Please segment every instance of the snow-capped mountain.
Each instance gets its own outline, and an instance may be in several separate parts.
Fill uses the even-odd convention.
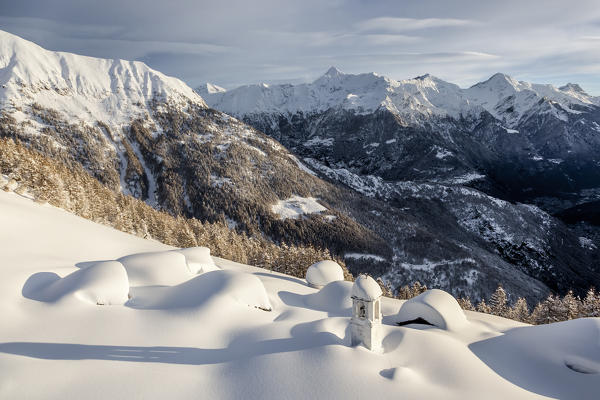
[[[129,123],[132,117],[143,116],[146,111],[146,104],[156,98],[163,98],[178,102],[192,102],[204,106],[202,98],[181,81],[163,74],[148,67],[144,63],[133,61],[102,59],[46,50],[33,43],[6,32],[0,31],[0,100],[3,110],[10,112],[36,103],[43,107],[51,108],[68,116],[87,122],[105,121],[111,126]]]
[[[353,172],[374,174],[389,180],[419,180],[451,183],[478,176],[471,184],[490,193],[510,200],[534,201],[552,211],[558,210],[545,200],[550,196],[600,188],[600,98],[588,95],[576,83],[559,87],[518,81],[504,74],[496,74],[486,81],[465,89],[429,75],[398,81],[372,73],[351,75],[332,68],[312,83],[296,85],[250,85],[216,93],[201,92],[209,105],[239,118],[274,137],[300,155],[351,168]]]
[[[455,115],[471,110],[469,100],[460,88],[428,76],[393,85],[406,88],[388,92],[391,80],[372,74],[352,76],[332,70],[312,85],[284,86],[276,93],[265,86],[251,86],[244,101],[232,100],[241,107],[255,100],[254,107],[286,105],[290,112],[259,113],[245,119],[290,147],[303,158],[295,157],[277,141],[227,114],[206,107],[205,101],[182,82],[153,71],[142,63],[99,59],[48,51],[7,33],[2,33],[0,135],[21,142],[56,162],[82,165],[92,176],[116,192],[131,195],[175,216],[194,217],[204,222],[219,221],[250,235],[261,235],[273,241],[327,248],[339,257],[349,254],[347,263],[354,273],[367,271],[387,279],[393,288],[414,279],[459,294],[469,294],[475,299],[489,296],[500,282],[513,295],[539,301],[550,289],[563,292],[571,288],[584,292],[590,283],[600,283],[593,261],[599,246],[581,248],[579,236],[535,207],[516,206],[459,185],[485,179],[477,163],[485,155],[487,165],[495,161],[494,150],[482,144],[490,126],[502,135],[509,135],[507,128],[490,114],[452,119],[444,113],[453,107]],[[208,84],[201,93],[209,99],[234,93]],[[411,180],[428,176],[433,183],[397,182],[412,170]],[[405,116],[378,105],[381,101],[405,112]],[[293,93],[310,93],[309,103]],[[449,100],[457,96],[463,100],[454,104]],[[345,105],[326,108],[340,100]],[[341,87],[352,87],[350,94]]]
[[[506,116],[509,127],[514,126],[522,116],[540,101],[545,99],[554,102],[559,111],[577,113],[577,106],[599,105],[600,98],[587,95],[578,85],[571,84],[560,88],[554,86],[521,82],[501,73],[496,74],[486,81],[464,89],[428,74],[410,79],[397,81],[374,73],[357,74],[345,74],[332,66],[325,74],[313,82],[299,85],[271,85],[263,84],[242,86],[232,90],[209,90],[215,85],[207,84],[208,88],[199,88],[198,92],[203,95],[211,106],[232,115],[241,116],[270,112],[291,113],[314,113],[339,108],[364,114],[386,109],[413,121],[429,115],[455,117],[477,115],[484,109],[499,119]],[[506,108],[514,107],[508,114]]]

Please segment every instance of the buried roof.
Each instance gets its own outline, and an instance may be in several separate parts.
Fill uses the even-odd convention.
[[[437,289],[431,289],[405,302],[401,307],[397,316],[398,323],[421,319],[439,328],[447,330],[454,330],[459,329],[467,323],[466,317],[455,298],[447,292]]]
[[[382,291],[378,283],[371,277],[363,274],[356,279],[352,288],[351,296],[356,298],[369,301],[373,301],[382,296]]]

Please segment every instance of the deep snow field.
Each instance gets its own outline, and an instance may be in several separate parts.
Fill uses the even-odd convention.
[[[0,191],[0,399],[77,399],[100,398],[129,399],[168,398],[245,399],[260,398],[355,398],[516,399],[527,398],[600,399],[600,319],[584,319],[536,327],[468,311],[467,322],[446,330],[424,325],[396,326],[401,300],[383,298],[383,354],[368,351],[365,347],[349,347],[350,282],[334,282],[319,290],[308,287],[304,280],[216,258],[214,266],[200,248],[180,252],[159,243],[131,236],[80,218],[50,206],[37,204],[17,194]]]

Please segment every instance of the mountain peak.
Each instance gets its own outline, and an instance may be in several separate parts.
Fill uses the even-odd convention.
[[[221,87],[211,83],[207,82],[206,82],[195,89],[196,92],[202,96],[221,93],[225,93],[227,90]]]
[[[215,93],[226,92],[226,89],[225,89],[221,87],[207,82],[205,85],[208,93]]]
[[[573,92],[585,95],[587,95],[587,94],[583,88],[578,84],[574,83],[568,83],[565,85],[560,87],[559,90],[560,90],[564,92]]]
[[[518,85],[518,81],[517,81],[513,78],[505,73],[497,72],[488,79],[488,82],[507,82],[513,86]]]
[[[331,66],[323,76],[323,77],[332,78],[344,75],[344,73],[334,66]]]
[[[490,90],[504,90],[508,89],[512,91],[519,91],[520,84],[517,80],[506,74],[498,72],[493,75],[485,81],[476,84],[472,86],[472,89],[479,88],[490,88]]]

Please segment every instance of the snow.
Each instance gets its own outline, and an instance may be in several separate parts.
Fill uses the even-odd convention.
[[[579,237],[579,242],[581,247],[587,249],[592,250],[596,249],[596,245],[594,244],[593,240],[586,237]]]
[[[306,305],[314,309],[328,312],[329,314],[348,315],[352,306],[351,293],[353,284],[350,282],[342,280],[336,280],[328,283],[324,286],[316,293],[307,295],[305,302]]]
[[[295,195],[285,200],[280,200],[275,204],[271,206],[271,210],[282,219],[288,219],[286,218],[297,219],[309,214],[320,213],[327,210],[325,207],[318,203],[317,199],[310,197],[305,198],[300,196]]]
[[[477,312],[466,312],[466,329],[447,330],[425,325],[396,326],[397,312],[405,301],[381,297],[383,353],[377,355],[361,346],[351,348],[349,335],[351,282],[335,281],[318,290],[308,287],[304,280],[221,259],[213,259],[220,270],[195,275],[189,272],[186,261],[171,257],[179,250],[113,230],[47,205],[43,206],[16,194],[0,191],[0,313],[2,320],[0,335],[0,399],[130,398],[159,399],[215,398],[222,399],[386,398],[461,399],[537,399],[542,398],[595,399],[600,388],[598,377],[600,361],[600,318],[591,318],[535,327]],[[103,282],[117,291],[122,283],[115,260],[132,254],[144,254],[145,261],[165,284],[168,267],[177,278],[187,276],[188,280],[172,279],[172,284],[138,286],[129,278],[131,299],[124,304],[96,305],[91,298],[81,302],[73,288],[90,288],[74,278],[61,300],[49,301],[27,297],[30,288],[49,287],[51,279],[39,279],[34,286],[24,285],[38,273],[55,274],[64,280],[75,272],[97,267],[98,276],[86,281],[95,284]],[[165,269],[152,261],[153,256],[165,261]]]
[[[187,248],[174,251],[183,255],[184,255],[187,266],[189,271],[193,274],[199,274],[211,271],[218,269],[215,263],[210,254],[210,249],[206,247],[194,247],[190,248]]]
[[[75,271],[62,278],[54,273],[41,272],[33,275],[28,279],[23,288],[23,296],[40,301],[54,302],[66,297],[73,297],[81,301],[102,305],[122,305],[128,301],[129,287],[128,275],[123,265],[116,261],[99,261]]]
[[[398,322],[412,321],[420,318],[441,329],[450,330],[459,330],[465,327],[467,320],[463,311],[454,297],[448,293],[438,289],[431,289],[405,302],[401,307],[398,313],[397,318]]]
[[[468,347],[493,370],[506,379],[526,389],[551,398],[594,399],[598,397],[597,384],[600,371],[600,348],[597,335],[600,324],[600,318],[586,318],[547,325],[513,329],[503,335],[472,344]],[[565,367],[572,373],[565,374]],[[595,331],[595,337],[589,334]]]
[[[474,172],[470,172],[465,174],[451,178],[448,183],[450,183],[460,185],[466,184],[475,181],[485,178],[485,175],[479,174]]]
[[[305,165],[297,158],[294,155],[290,154],[288,155],[291,158],[301,170],[311,175],[316,176],[317,176],[315,172],[310,169]]]
[[[272,307],[269,301],[267,293],[261,280],[254,275],[239,271],[232,271],[214,270],[195,277],[175,286],[136,288],[132,290],[133,299],[127,306],[144,309],[170,309],[193,308],[204,306],[208,303],[215,302],[217,306],[224,307],[221,303],[229,303],[235,307],[241,305],[245,307],[251,307],[263,310],[270,311]]]
[[[435,157],[439,159],[444,159],[448,157],[450,157],[454,155],[454,153],[446,149],[442,148],[438,146],[434,146],[435,151],[436,149],[436,153]]]
[[[357,277],[352,288],[351,295],[353,297],[369,301],[373,301],[382,296],[382,291],[378,283],[371,277],[363,274]]]
[[[186,103],[190,101],[202,106],[206,106],[201,97],[183,82],[151,69],[143,63],[135,61],[115,60],[102,59],[46,50],[33,43],[6,32],[0,30],[0,104],[9,113],[18,112],[19,108],[26,109],[34,102],[46,108],[53,109],[74,120],[81,120],[93,126],[100,120],[106,123],[119,133],[121,125],[127,124],[136,117],[141,117],[146,112],[149,102],[156,98],[170,99],[176,103]]]
[[[346,74],[334,68],[338,72],[332,73],[331,69],[312,83],[272,85],[245,85],[232,90],[212,92],[202,88],[198,90],[210,106],[226,113],[240,117],[262,113],[282,114],[317,113],[339,108],[361,114],[372,113],[381,107],[404,117],[406,121],[417,122],[424,117],[435,116],[443,117],[478,116],[484,109],[505,124],[507,133],[519,133],[514,127],[523,115],[533,108],[540,107],[562,119],[567,119],[567,115],[562,110],[574,114],[579,112],[573,105],[582,106],[600,104],[599,98],[591,96],[573,85],[559,89],[551,85],[535,84],[519,81],[507,75],[499,73],[487,80],[466,89],[427,74],[419,77],[397,81],[374,73]],[[305,146],[329,144],[309,141]]]
[[[347,253],[343,255],[345,259],[353,259],[358,260],[363,259],[367,259],[375,261],[384,262],[385,258],[382,257],[377,255],[372,254],[360,253]]]
[[[131,286],[165,286],[176,285],[186,281],[192,277],[192,273],[188,267],[185,256],[178,252],[147,252],[145,253],[133,254],[117,259],[125,266]]]
[[[306,276],[306,281],[311,287],[320,288],[334,281],[344,281],[344,276],[343,271],[339,264],[330,260],[324,260],[313,264],[307,269]]]
[[[304,145],[305,147],[322,146],[333,146],[334,140],[333,138],[328,138],[324,139],[320,137],[313,137],[305,142]]]

